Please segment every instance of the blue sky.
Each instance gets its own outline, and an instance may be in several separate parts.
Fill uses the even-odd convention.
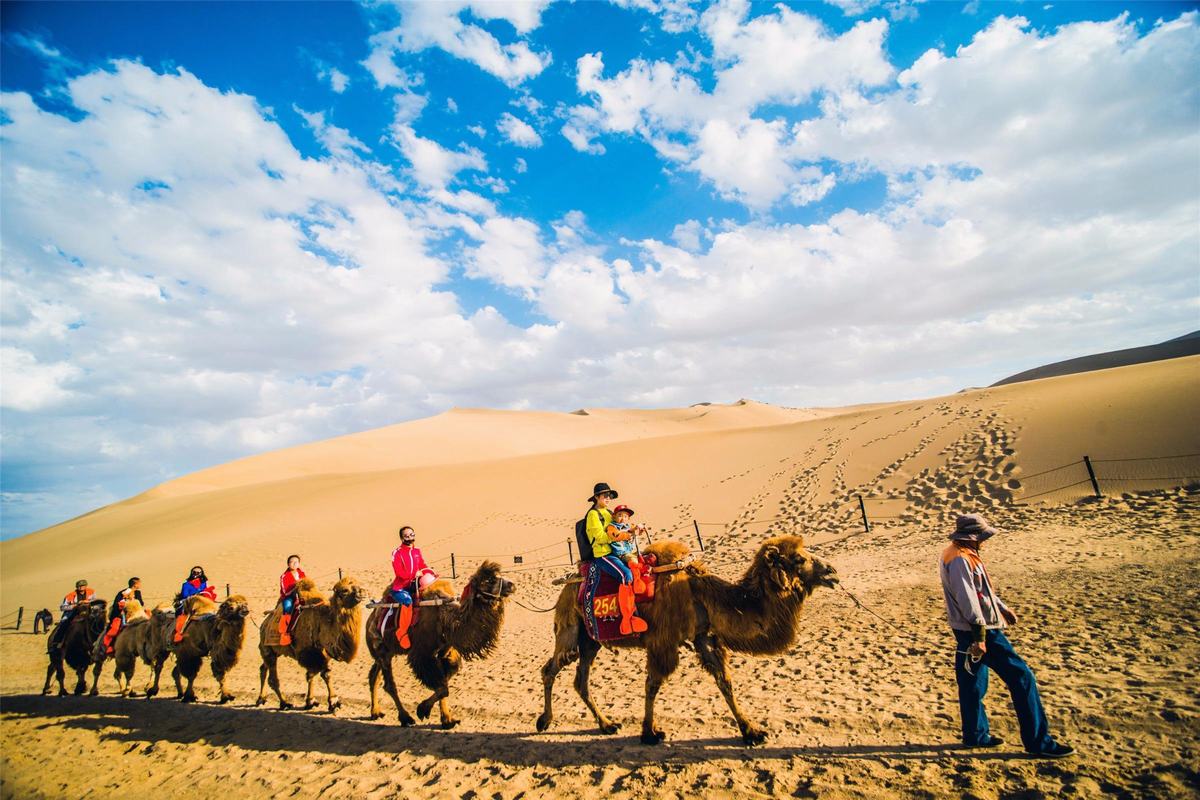
[[[438,413],[451,406],[566,409],[582,406],[666,406],[749,397],[789,405],[826,405],[947,393],[1059,358],[1157,341],[1198,328],[1200,113],[1196,83],[1200,37],[1194,4],[871,2],[763,4],[644,1],[454,3],[6,3],[0,52],[3,261],[0,536],[19,535],[131,494],[176,475],[247,454]]]

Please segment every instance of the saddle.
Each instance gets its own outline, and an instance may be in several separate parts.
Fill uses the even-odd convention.
[[[621,617],[618,601],[619,580],[600,569],[595,561],[590,560],[580,562],[578,568],[582,579],[577,596],[577,602],[588,636],[600,643],[634,637],[639,634],[626,635],[620,632]],[[641,558],[639,564],[647,591],[635,595],[635,602],[643,604],[654,602],[654,573],[650,571],[651,563]]]

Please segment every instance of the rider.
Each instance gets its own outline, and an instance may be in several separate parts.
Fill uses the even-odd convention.
[[[282,606],[281,617],[278,628],[280,645],[290,645],[292,640],[290,629],[297,598],[297,585],[300,580],[306,577],[305,572],[301,569],[299,556],[294,554],[287,557],[287,568],[280,578],[280,602]]]
[[[636,606],[634,594],[632,573],[622,560],[612,553],[611,538],[608,532],[613,520],[607,505],[619,495],[606,483],[597,483],[594,487],[593,495],[587,499],[593,504],[586,514],[586,529],[596,565],[619,581],[617,597],[618,608],[621,614],[620,631],[623,635],[646,632],[648,626],[645,621],[636,616]]]
[[[207,577],[201,566],[194,566],[189,573],[189,577],[182,585],[176,609],[175,631],[173,641],[177,643],[182,641],[184,628],[190,619],[190,615],[184,613],[187,599],[195,595],[201,595],[215,602],[217,598],[215,587],[209,585]]]
[[[89,604],[95,597],[95,590],[89,587],[87,580],[81,579],[76,582],[74,591],[67,594],[60,605],[62,616],[50,637],[48,647],[52,650],[60,645],[66,630],[67,625],[79,606]]]
[[[111,655],[113,651],[112,646],[113,640],[127,621],[125,610],[126,602],[135,598],[144,608],[144,602],[140,590],[140,578],[133,577],[128,580],[127,588],[121,590],[115,597],[110,610],[109,619],[109,626],[102,640],[105,654]]]
[[[413,600],[417,593],[417,581],[422,572],[431,572],[424,561],[421,551],[414,546],[416,535],[413,527],[405,525],[399,529],[401,544],[392,551],[392,565],[395,577],[390,589],[393,601],[400,605],[397,624],[396,638],[402,648],[407,649],[411,644],[407,633],[411,624],[413,611],[412,606]]]

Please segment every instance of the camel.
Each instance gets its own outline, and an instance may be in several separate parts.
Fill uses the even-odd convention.
[[[129,622],[116,637],[114,644],[115,677],[122,697],[136,696],[136,692],[131,690],[131,683],[137,661],[140,659],[153,670],[153,682],[147,686],[145,693],[146,699],[157,695],[162,668],[171,653],[168,647],[172,640],[174,628],[174,612],[171,603],[162,603],[155,607],[149,618],[142,617],[139,621],[137,612],[142,612],[141,605],[134,600],[127,603],[126,612]]]
[[[420,597],[422,602],[440,600],[448,604],[422,606],[410,633],[411,648],[405,653],[393,634],[381,635],[379,627],[386,608],[374,608],[367,621],[366,638],[368,649],[374,661],[369,674],[372,719],[382,718],[378,693],[380,681],[398,709],[400,725],[407,727],[416,723],[399,698],[392,670],[392,659],[404,654],[416,678],[434,693],[418,705],[417,714],[420,719],[428,718],[435,702],[439,705],[442,728],[450,729],[459,723],[448,708],[449,682],[458,672],[463,660],[484,659],[494,651],[503,620],[505,599],[514,592],[514,584],[500,576],[501,566],[486,560],[469,580],[470,590],[461,604],[452,602],[455,596],[448,580],[438,580],[424,589]]]
[[[240,595],[231,595],[219,605],[201,595],[194,595],[185,601],[185,612],[192,615],[192,619],[184,629],[182,641],[175,643],[174,648],[176,662],[172,674],[181,703],[196,702],[193,684],[205,657],[209,657],[212,672],[219,685],[219,703],[225,703],[235,698],[226,688],[225,676],[236,665],[245,635],[246,620],[249,610],[246,598]],[[180,676],[187,680],[186,690],[181,685]],[[169,636],[173,636],[173,622]]]
[[[48,651],[49,660],[43,694],[49,694],[52,678],[57,679],[60,697],[67,694],[64,685],[64,661],[76,672],[78,680],[74,691],[74,695],[82,695],[86,690],[86,669],[94,663],[92,655],[95,643],[105,632],[107,620],[107,603],[102,600],[94,600],[85,605],[79,605],[68,623],[60,645]],[[98,680],[101,664],[95,662],[90,696],[98,695]]]
[[[318,591],[311,579],[302,579],[297,585],[300,609],[292,635],[292,643],[288,645],[268,644],[268,640],[275,640],[277,614],[268,614],[260,625],[260,694],[255,705],[265,704],[268,683],[277,696],[282,710],[294,707],[282,697],[277,671],[277,661],[282,655],[296,660],[306,671],[307,687],[304,709],[312,709],[316,704],[313,697],[315,680],[318,675],[324,680],[327,690],[329,713],[333,714],[342,703],[333,691],[330,676],[330,661],[350,663],[356,655],[361,639],[362,603],[366,597],[366,592],[353,577],[347,576],[333,585],[331,597],[327,599]]]
[[[658,691],[678,665],[680,647],[690,642],[705,670],[714,678],[747,745],[763,743],[767,732],[746,720],[735,699],[727,664],[729,651],[761,655],[781,654],[794,644],[798,621],[805,599],[818,587],[835,587],[839,580],[833,567],[805,551],[802,537],[786,535],[765,540],[741,580],[733,584],[713,575],[700,562],[658,576],[655,600],[638,608],[650,627],[646,634],[605,644],[645,648],[647,655],[647,676],[641,743],[659,744],[666,736],[654,721],[654,705]],[[576,600],[578,582],[566,584],[557,601],[554,614],[555,652],[542,668],[545,708],[535,724],[538,732],[546,730],[552,722],[552,691],[555,678],[562,668],[579,659],[574,686],[605,735],[615,733],[620,726],[606,718],[590,699],[589,667],[602,647],[585,632]],[[686,559],[688,548],[679,542],[662,541],[645,548],[664,566]]]

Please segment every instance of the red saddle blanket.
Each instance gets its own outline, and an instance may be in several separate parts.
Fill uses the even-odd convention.
[[[614,577],[600,569],[595,561],[584,561],[579,564],[579,572],[583,579],[578,592],[577,599],[587,633],[598,642],[605,642],[629,637],[620,632],[620,613],[618,605],[617,593],[620,582]],[[642,574],[649,585],[653,586],[654,575],[649,571],[650,564],[642,562]],[[653,594],[637,594],[634,601],[641,604],[652,602]]]

